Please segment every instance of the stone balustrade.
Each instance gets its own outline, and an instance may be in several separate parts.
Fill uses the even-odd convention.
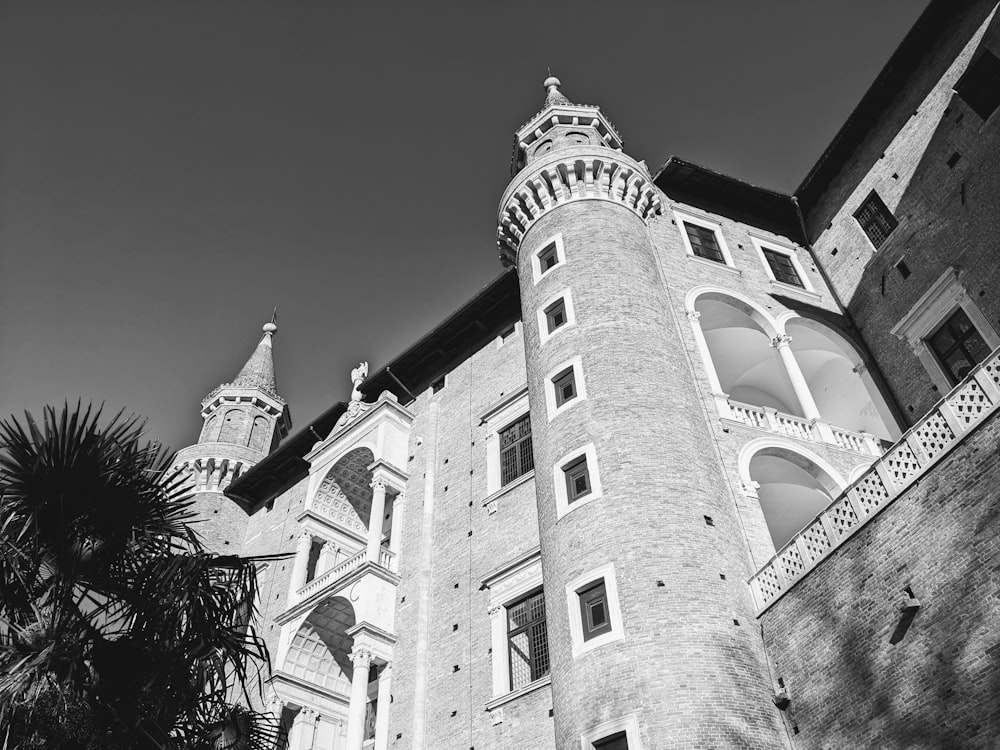
[[[319,591],[335,585],[340,580],[361,566],[367,560],[367,549],[362,549],[314,578],[297,591],[297,601],[303,601]],[[379,560],[379,566],[396,573],[395,554],[383,546],[380,551]]]
[[[862,475],[762,567],[749,581],[759,612],[763,612],[811,570],[905,491],[914,481],[925,473],[977,425],[1000,407],[1000,349],[997,349],[933,408]],[[844,433],[840,438],[845,440],[853,433]]]
[[[867,433],[859,433],[836,427],[823,420],[812,420],[780,412],[770,407],[763,407],[735,401],[726,397],[725,403],[720,405],[724,418],[759,429],[803,440],[830,444],[840,448],[868,455],[878,456],[882,455],[880,443],[874,436]]]

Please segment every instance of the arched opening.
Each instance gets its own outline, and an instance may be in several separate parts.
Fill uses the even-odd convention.
[[[349,656],[354,639],[345,632],[356,624],[354,609],[349,601],[342,597],[334,597],[321,604],[311,612],[295,634],[286,656],[283,671],[289,674],[342,695],[349,695],[353,669]]]
[[[887,405],[869,375],[865,373],[861,357],[846,338],[825,324],[809,318],[793,317],[786,322],[785,331],[791,337],[790,347],[803,374],[821,417],[837,427],[855,432],[867,432],[887,441],[900,436]]]
[[[374,454],[369,448],[357,448],[342,456],[328,472],[319,486],[312,504],[315,509],[347,528],[362,534],[366,533],[368,528],[373,494],[371,485],[372,473],[367,467],[374,462]]]
[[[204,426],[200,441],[201,442],[212,442],[218,425],[219,414],[213,414],[207,421]]]
[[[221,443],[239,443],[239,437],[243,422],[243,413],[241,409],[237,408],[232,408],[225,412],[218,441]]]
[[[763,515],[775,549],[779,550],[799,531],[809,523],[840,494],[845,484],[837,472],[816,457],[782,446],[768,446],[756,450],[750,458],[748,466],[749,477],[755,487]]]
[[[269,426],[267,417],[258,416],[254,418],[248,442],[248,447],[255,450],[264,451],[266,446],[268,428]]]
[[[730,396],[731,400],[757,406],[774,408],[787,414],[804,416],[790,380],[778,353],[771,343],[776,334],[771,323],[754,307],[743,301],[722,292],[705,292],[698,297],[694,305],[702,332],[722,391]]]

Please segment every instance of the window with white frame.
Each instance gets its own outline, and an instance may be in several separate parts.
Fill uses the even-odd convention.
[[[549,674],[549,650],[548,646],[544,596],[542,590],[537,590],[523,598],[506,606],[508,654],[509,658],[510,690],[518,690]]]
[[[802,290],[810,292],[815,292],[808,278],[794,248],[777,243],[770,240],[760,239],[751,235],[751,239],[768,276],[772,282],[797,287]]]
[[[638,725],[635,715],[630,715],[625,717],[604,722],[590,729],[581,736],[581,750],[641,750],[639,738]]]
[[[494,496],[529,479],[534,473],[534,464],[527,387],[524,386],[495,404],[480,416],[480,422],[488,428],[485,439],[486,449],[486,503]],[[489,505],[490,512],[496,510],[495,505]]]
[[[534,469],[532,445],[530,415],[525,414],[498,432],[500,459],[501,486],[505,486]]]
[[[734,267],[733,260],[723,235],[721,225],[706,218],[674,210],[675,222],[680,231],[686,251],[689,256],[720,264],[727,267]]]
[[[540,279],[556,268],[565,263],[565,255],[561,233],[543,244],[540,249],[532,255],[532,264],[534,283],[538,283]]]
[[[564,289],[563,291],[549,298],[539,308],[537,312],[540,343],[544,343],[550,338],[575,322],[575,317],[571,295],[569,289]]]
[[[567,585],[566,590],[572,645],[573,657],[623,637],[623,627],[613,564],[608,564],[578,577]]]
[[[558,519],[588,503],[601,498],[603,494],[599,473],[595,445],[590,443],[571,452],[560,459],[553,468],[555,495]]]
[[[586,388],[583,373],[581,356],[577,356],[560,364],[546,375],[545,381],[545,389],[547,412],[549,421],[559,414],[587,398]]]
[[[940,392],[946,392],[986,357],[989,352],[1000,346],[1000,336],[963,284],[963,271],[952,266],[939,277],[892,329],[893,334],[907,342]]]

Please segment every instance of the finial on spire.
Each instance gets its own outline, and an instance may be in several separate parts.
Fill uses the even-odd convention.
[[[277,328],[276,323],[277,313],[277,309],[275,306],[272,316],[271,320],[262,327],[263,332],[266,334],[273,334]]]
[[[548,107],[555,105],[570,105],[572,104],[564,94],[559,90],[561,83],[559,79],[551,74],[551,70],[547,68],[549,75],[544,82],[543,85],[547,92],[545,106]]]

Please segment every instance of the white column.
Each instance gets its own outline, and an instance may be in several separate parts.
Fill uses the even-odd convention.
[[[722,417],[731,418],[732,415],[728,400],[728,395],[724,393],[703,331],[700,324],[700,311],[688,311],[687,316],[691,325],[694,339],[705,368],[706,373],[718,411]]]
[[[351,651],[350,658],[353,664],[353,672],[349,708],[347,743],[347,750],[362,750],[364,739],[365,719],[367,699],[367,691],[372,654],[369,649],[363,646],[356,646]]]
[[[819,412],[807,383],[790,347],[791,336],[783,334],[774,338],[771,343],[772,348],[777,349],[796,396],[803,411],[803,416],[809,420],[821,418]]]
[[[302,708],[295,716],[289,736],[289,750],[311,750],[313,743],[313,737],[315,729],[315,725],[318,717],[316,712],[309,708]]]
[[[491,625],[491,640],[493,667],[493,677],[492,684],[494,698],[510,692],[509,664],[507,648],[506,611],[504,607],[498,605],[489,610]]]
[[[390,551],[395,555],[397,560],[400,552],[402,537],[402,526],[405,497],[404,493],[400,492],[393,500],[391,512],[391,526],[389,546]]]
[[[373,494],[369,521],[367,547],[367,559],[374,564],[379,564],[383,519],[385,511],[386,481],[381,477],[375,477],[372,482]]]
[[[336,547],[332,541],[325,540],[321,548],[317,563],[316,575],[317,577],[328,570],[334,567],[336,559]]]
[[[391,699],[392,663],[387,663],[379,673],[377,701],[374,750],[387,750],[388,745],[389,721],[389,714]]]
[[[296,593],[307,583],[306,578],[308,570],[308,562],[309,554],[312,542],[312,536],[310,532],[303,530],[299,532],[291,579],[291,594],[290,599],[295,597]]]

